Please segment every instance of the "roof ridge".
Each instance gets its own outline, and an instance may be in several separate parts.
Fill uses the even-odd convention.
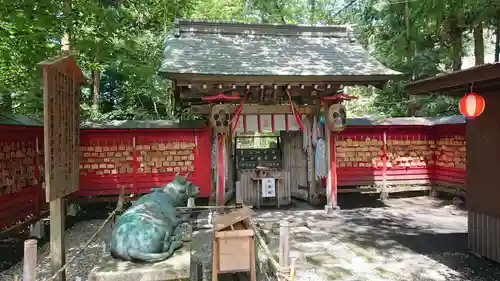
[[[240,23],[230,22],[197,21],[185,20],[181,20],[176,22],[175,26],[176,32],[175,31],[176,36],[181,36],[182,33],[195,33],[216,34],[249,35],[289,36],[325,37],[349,37],[351,32],[349,26],[343,25],[328,25],[324,26],[316,25],[303,25],[281,24]]]

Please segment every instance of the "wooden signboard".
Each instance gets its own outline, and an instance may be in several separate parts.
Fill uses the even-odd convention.
[[[79,134],[79,117],[80,87],[85,81],[81,71],[76,64],[74,55],[67,54],[62,56],[54,57],[39,64],[43,66],[44,98],[44,138],[45,161],[45,180],[46,198],[48,202],[61,198],[73,192],[78,190],[79,176],[79,161],[78,156]]]

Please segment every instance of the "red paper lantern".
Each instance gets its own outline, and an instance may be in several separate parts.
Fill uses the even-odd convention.
[[[466,117],[466,118],[473,119],[481,115],[485,108],[485,101],[483,97],[475,93],[467,93],[464,97],[460,99],[459,107],[460,113]]]

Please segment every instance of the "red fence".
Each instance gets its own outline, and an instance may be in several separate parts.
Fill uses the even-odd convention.
[[[135,123],[128,127],[116,123],[81,130],[80,190],[70,196],[77,198],[111,196],[116,197],[121,187],[125,187],[128,193],[138,195],[148,192],[150,188],[160,186],[171,180],[176,172],[191,173],[190,180],[201,189],[200,197],[209,197],[211,184],[211,146],[210,129],[201,123],[192,127],[180,125],[174,126],[157,121],[126,121]],[[351,119],[346,130],[337,136],[336,145],[339,187],[380,184],[385,179],[388,185],[409,184],[433,184],[455,188],[465,188],[465,127],[462,117],[440,122],[435,120],[403,118],[388,119],[377,123],[364,119]],[[0,230],[31,215],[35,217],[46,207],[44,191],[40,184],[43,180],[43,128],[20,125],[12,122],[7,125],[0,125],[0,224]],[[384,148],[384,136],[388,147]]]
[[[354,186],[381,185],[384,179],[388,185],[409,185],[432,184],[454,188],[465,188],[465,127],[461,117],[439,123],[434,120],[421,119],[408,125],[407,118],[394,118],[385,123],[379,124],[369,124],[365,119],[362,123],[358,120],[350,123],[348,128],[336,137],[337,180],[339,187]],[[387,145],[384,149],[384,138]],[[343,192],[341,187],[338,192]]]
[[[0,125],[0,230],[10,225],[15,222],[23,220],[30,215],[39,214],[41,209],[45,208],[45,199],[43,190],[41,187],[43,169],[41,169],[43,161],[43,153],[41,153],[40,144],[43,139],[43,129],[34,127],[4,125]]]
[[[121,125],[122,129],[85,129],[81,131],[80,148],[80,189],[70,196],[76,198],[112,196],[116,198],[123,186],[129,194],[141,195],[148,192],[153,187],[159,187],[172,180],[176,173],[190,173],[189,180],[200,187],[200,197],[209,197],[211,182],[210,158],[211,148],[210,129],[204,125],[200,126],[197,121],[191,128],[172,128],[172,124],[161,122],[155,126],[165,128],[152,128],[150,121],[144,129],[136,122],[130,127]],[[30,220],[35,220],[47,206],[45,202],[45,191],[40,183],[43,182],[44,172],[43,137],[43,127],[23,126],[9,120],[1,119],[5,116],[0,114],[0,122],[8,122],[8,125],[0,125],[0,206],[0,232],[7,227],[30,216]],[[129,129],[134,126],[138,128]]]
[[[125,187],[127,192],[131,194],[140,194],[147,193],[153,187],[159,187],[172,180],[177,171],[183,174],[190,172],[189,180],[200,187],[200,197],[209,197],[211,184],[210,155],[211,147],[210,130],[206,127],[198,129],[162,129],[110,130],[81,130],[80,190],[72,195],[76,197],[83,196],[95,196],[118,195],[121,187]]]

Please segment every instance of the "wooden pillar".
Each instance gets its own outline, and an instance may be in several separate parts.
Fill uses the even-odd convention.
[[[290,226],[288,222],[289,221],[282,221],[280,222],[279,243],[279,263],[280,267],[285,268],[289,267],[290,249],[290,240],[289,235],[290,229],[289,231]]]
[[[308,116],[311,126],[310,125],[311,129],[310,135],[311,137],[308,145],[309,145],[311,150],[312,150],[310,163],[312,163],[311,171],[312,173],[312,178],[310,182],[309,183],[309,199],[310,203],[315,203],[315,201],[317,197],[317,191],[316,170],[315,164],[316,162],[316,155],[312,144],[314,140],[312,139],[314,127],[314,120],[317,115],[319,111],[320,105],[320,101],[318,100],[315,102],[317,103],[315,107],[316,110],[313,110],[312,114]]]
[[[328,128],[328,126],[325,126],[325,146],[326,162],[327,178],[326,182],[327,204],[325,207],[325,211],[329,212],[330,211],[338,208],[337,203],[337,178],[335,157],[336,147],[335,135]],[[325,123],[328,119],[327,117],[329,104],[325,103],[324,110]]]
[[[233,168],[234,167],[233,162],[233,146],[232,148],[233,143],[233,139],[231,134],[227,134],[226,139],[225,158],[224,156],[225,164],[225,169],[227,177],[226,176],[225,183],[225,188],[229,190],[227,194],[225,200],[227,200],[233,197],[235,193],[234,182],[234,178],[235,174]]]
[[[225,184],[226,180],[225,178],[225,174],[227,163],[226,157],[227,153],[227,148],[226,135],[221,134],[217,136],[217,170],[216,193],[216,205],[221,206],[225,205]]]
[[[23,273],[23,281],[36,281],[36,276],[37,254],[37,240],[35,239],[29,239],[24,242],[24,250]]]
[[[382,156],[382,171],[383,181],[381,193],[380,197],[383,201],[387,199],[388,199],[388,194],[386,190],[387,172],[387,135],[385,131],[383,133],[383,137]]]
[[[62,198],[57,198],[57,199],[50,201],[50,245],[51,267],[53,273],[57,272],[66,262],[66,254],[64,234],[65,224],[64,226],[65,214],[65,200]],[[56,277],[55,281],[63,281],[66,279],[64,270]]]

